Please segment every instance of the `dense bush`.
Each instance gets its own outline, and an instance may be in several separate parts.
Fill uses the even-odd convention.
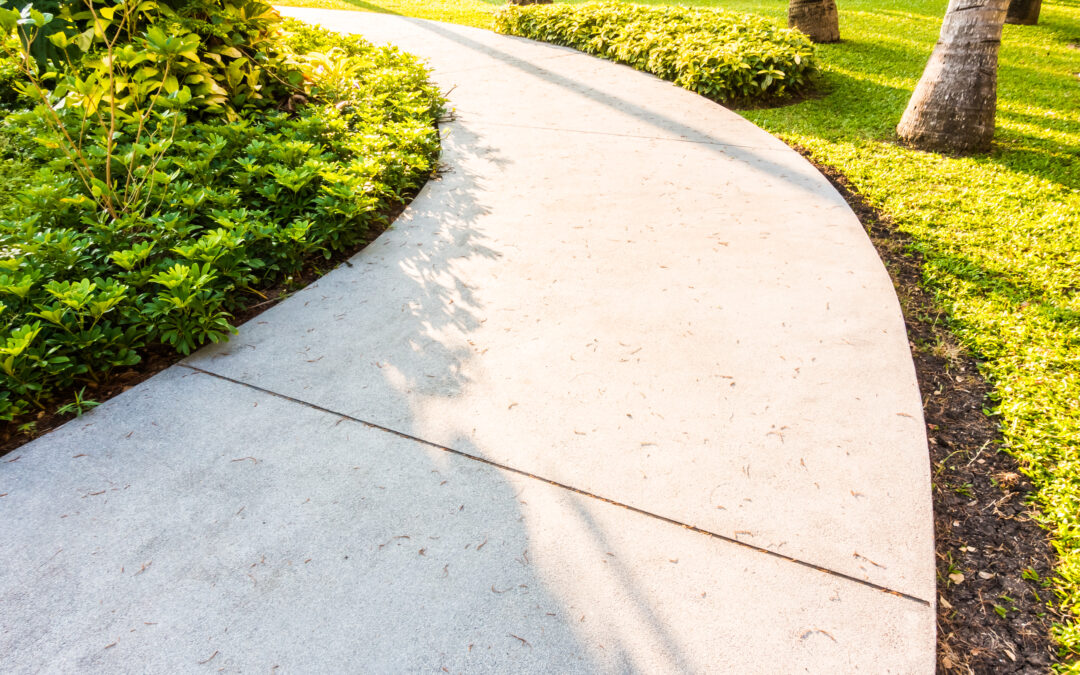
[[[372,238],[385,224],[385,212],[429,177],[439,148],[435,123],[443,103],[418,61],[396,50],[278,20],[267,6],[248,2],[241,10],[259,19],[260,50],[242,51],[224,71],[214,67],[170,82],[171,64],[200,60],[224,43],[178,27],[172,35],[151,25],[110,49],[130,62],[117,73],[102,65],[101,50],[79,48],[83,60],[59,65],[49,59],[39,78],[25,48],[20,89],[29,108],[6,115],[0,130],[9,143],[23,143],[37,174],[0,208],[0,420],[47,404],[56,393],[99,380],[110,369],[137,363],[145,346],[161,342],[187,354],[202,343],[228,338],[232,312],[260,298],[259,289],[286,279],[316,255],[328,256]],[[109,77],[124,84],[112,103],[99,85]],[[230,70],[259,76],[237,87]],[[198,87],[220,75],[224,93]],[[270,82],[280,84],[280,96],[270,96]],[[27,18],[48,26],[49,15]],[[105,32],[100,43],[121,34]],[[68,49],[63,37],[51,42]]]
[[[89,85],[102,76],[102,60],[117,61],[110,74],[117,89],[117,101],[126,109],[139,104],[163,84],[167,94],[186,86],[191,97],[188,109],[202,109],[234,119],[242,109],[272,106],[284,93],[301,88],[299,80],[283,78],[281,43],[277,38],[280,17],[272,7],[261,2],[210,0],[96,0],[35,0],[17,12],[0,10],[0,23],[6,34],[18,14],[18,36],[27,46],[24,56],[34,61],[37,71],[55,71],[60,79],[46,85],[50,90],[65,92],[74,78]]]
[[[731,101],[780,96],[804,87],[815,68],[815,49],[809,39],[797,31],[781,28],[766,19],[716,10],[684,7],[649,7],[615,2],[597,2],[578,5],[559,4],[503,7],[495,16],[496,31],[571,47],[646,71],[715,100]]]
[[[19,66],[13,59],[0,57],[0,113],[8,110],[16,103],[17,95],[16,88],[19,78]],[[0,54],[6,54],[18,49],[18,38],[11,34],[6,36],[0,35]]]

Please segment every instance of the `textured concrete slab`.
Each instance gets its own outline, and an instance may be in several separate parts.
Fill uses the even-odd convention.
[[[530,98],[532,78],[501,58],[490,60],[490,110],[481,119],[464,112],[447,127],[443,159],[450,172],[428,186],[394,228],[343,268],[244,327],[234,342],[202,351],[189,363],[450,447],[459,448],[648,511],[928,600],[935,597],[929,471],[920,400],[902,318],[889,278],[855,216],[822,176],[792,150],[775,151],[776,141],[732,147],[724,139],[768,136],[714,103],[695,112],[693,132],[716,142],[682,142],[686,93],[613,63],[577,56],[539,61],[535,69],[572,68],[583,83],[638,79],[671,95],[640,99],[641,116],[589,97],[594,123],[618,128],[628,116],[647,126],[670,119],[669,133],[650,136],[582,132],[579,116],[560,116],[563,102],[580,98],[541,88]],[[504,53],[536,44],[464,28],[441,26],[408,44],[453,79],[456,49],[477,77],[476,60],[494,43]],[[548,118],[545,128],[525,129],[487,121],[501,111],[500,91],[509,106]],[[370,14],[334,18],[335,27],[366,31]],[[374,26],[398,25],[409,36],[419,22],[377,15]],[[501,87],[510,70],[521,80],[516,88]]]
[[[426,187],[393,228],[350,262],[246,325],[230,343],[205,350],[0,462],[0,534],[9,552],[0,571],[0,669],[4,672],[254,672],[897,672],[931,672],[934,667],[934,576],[929,471],[920,400],[899,308],[886,273],[848,206],[814,169],[783,144],[729,111],[646,75],[561,48],[459,27],[389,16],[289,9],[289,13],[398,44],[429,59],[458,112],[444,128],[444,174]]]
[[[16,453],[17,461],[0,464],[0,513],[6,560],[0,571],[0,659],[4,672],[342,672],[770,672],[929,672],[933,663],[933,612],[930,607],[678,527],[640,514],[212,377],[176,367]]]

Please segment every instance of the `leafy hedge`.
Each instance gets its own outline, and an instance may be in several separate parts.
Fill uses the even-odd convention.
[[[718,10],[682,7],[653,7],[611,2],[594,2],[577,5],[558,4],[503,7],[495,15],[495,31],[572,47],[646,71],[717,101],[732,101],[781,96],[805,87],[809,76],[815,71],[815,48],[806,36],[797,31],[779,27],[765,19]]]
[[[9,114],[0,125],[0,136],[17,145],[38,168],[27,185],[0,207],[0,420],[50,405],[57,395],[99,380],[112,368],[136,364],[146,346],[161,342],[185,354],[208,341],[222,341],[234,332],[230,314],[261,299],[259,289],[287,280],[315,256],[329,256],[374,237],[385,225],[385,211],[424,183],[433,170],[438,151],[437,121],[443,102],[418,60],[397,50],[279,20],[264,4],[248,3],[243,7],[267,24],[259,30],[269,45],[232,71],[261,74],[232,88],[222,71],[222,92],[207,86],[195,97],[181,80],[157,98],[153,114],[135,104],[115,113],[116,130],[93,130],[93,120],[110,122],[105,100],[92,114],[73,92],[46,92],[58,117],[38,106]],[[101,59],[62,71],[87,82]],[[147,31],[132,39],[136,51],[156,36]],[[219,47],[223,42],[196,36],[187,42]],[[90,173],[89,183],[71,160],[72,152]],[[273,96],[267,80],[290,84]],[[64,135],[78,135],[78,144],[64,146]],[[204,84],[207,73],[198,71],[192,86]],[[22,82],[23,104],[33,92]],[[124,183],[142,186],[137,194]],[[155,37],[177,41],[176,34]]]

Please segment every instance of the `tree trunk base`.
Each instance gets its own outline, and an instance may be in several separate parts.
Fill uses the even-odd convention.
[[[814,43],[830,43],[840,41],[838,14],[835,0],[790,0],[788,15],[788,26],[804,32]]]
[[[900,138],[900,145],[918,150],[930,152],[961,156],[985,154],[992,149],[993,133],[994,128],[990,127],[990,132],[981,134],[976,138],[968,138],[966,129],[957,128],[956,130],[940,131],[926,131],[914,128],[910,125],[899,124],[897,128],[897,132]]]
[[[1009,0],[950,0],[942,26],[941,36],[897,128],[900,140],[905,144],[926,150],[959,153],[985,152],[990,149],[994,133],[996,108],[998,51]]]
[[[1022,25],[1037,25],[1041,8],[1041,0],[1011,0],[1006,17],[1006,23]]]

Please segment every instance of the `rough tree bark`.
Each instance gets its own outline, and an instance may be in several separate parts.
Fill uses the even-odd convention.
[[[788,23],[789,27],[798,29],[808,35],[813,42],[818,43],[836,42],[840,40],[838,14],[835,0],[790,0],[788,12]]]
[[[1036,25],[1038,22],[1042,0],[1011,0],[1006,17],[1006,23],[1012,24],[1031,25]]]
[[[1010,0],[950,0],[944,19],[940,37],[897,129],[902,142],[922,149],[961,152],[988,151],[993,139],[996,108],[997,59],[1007,7]]]

